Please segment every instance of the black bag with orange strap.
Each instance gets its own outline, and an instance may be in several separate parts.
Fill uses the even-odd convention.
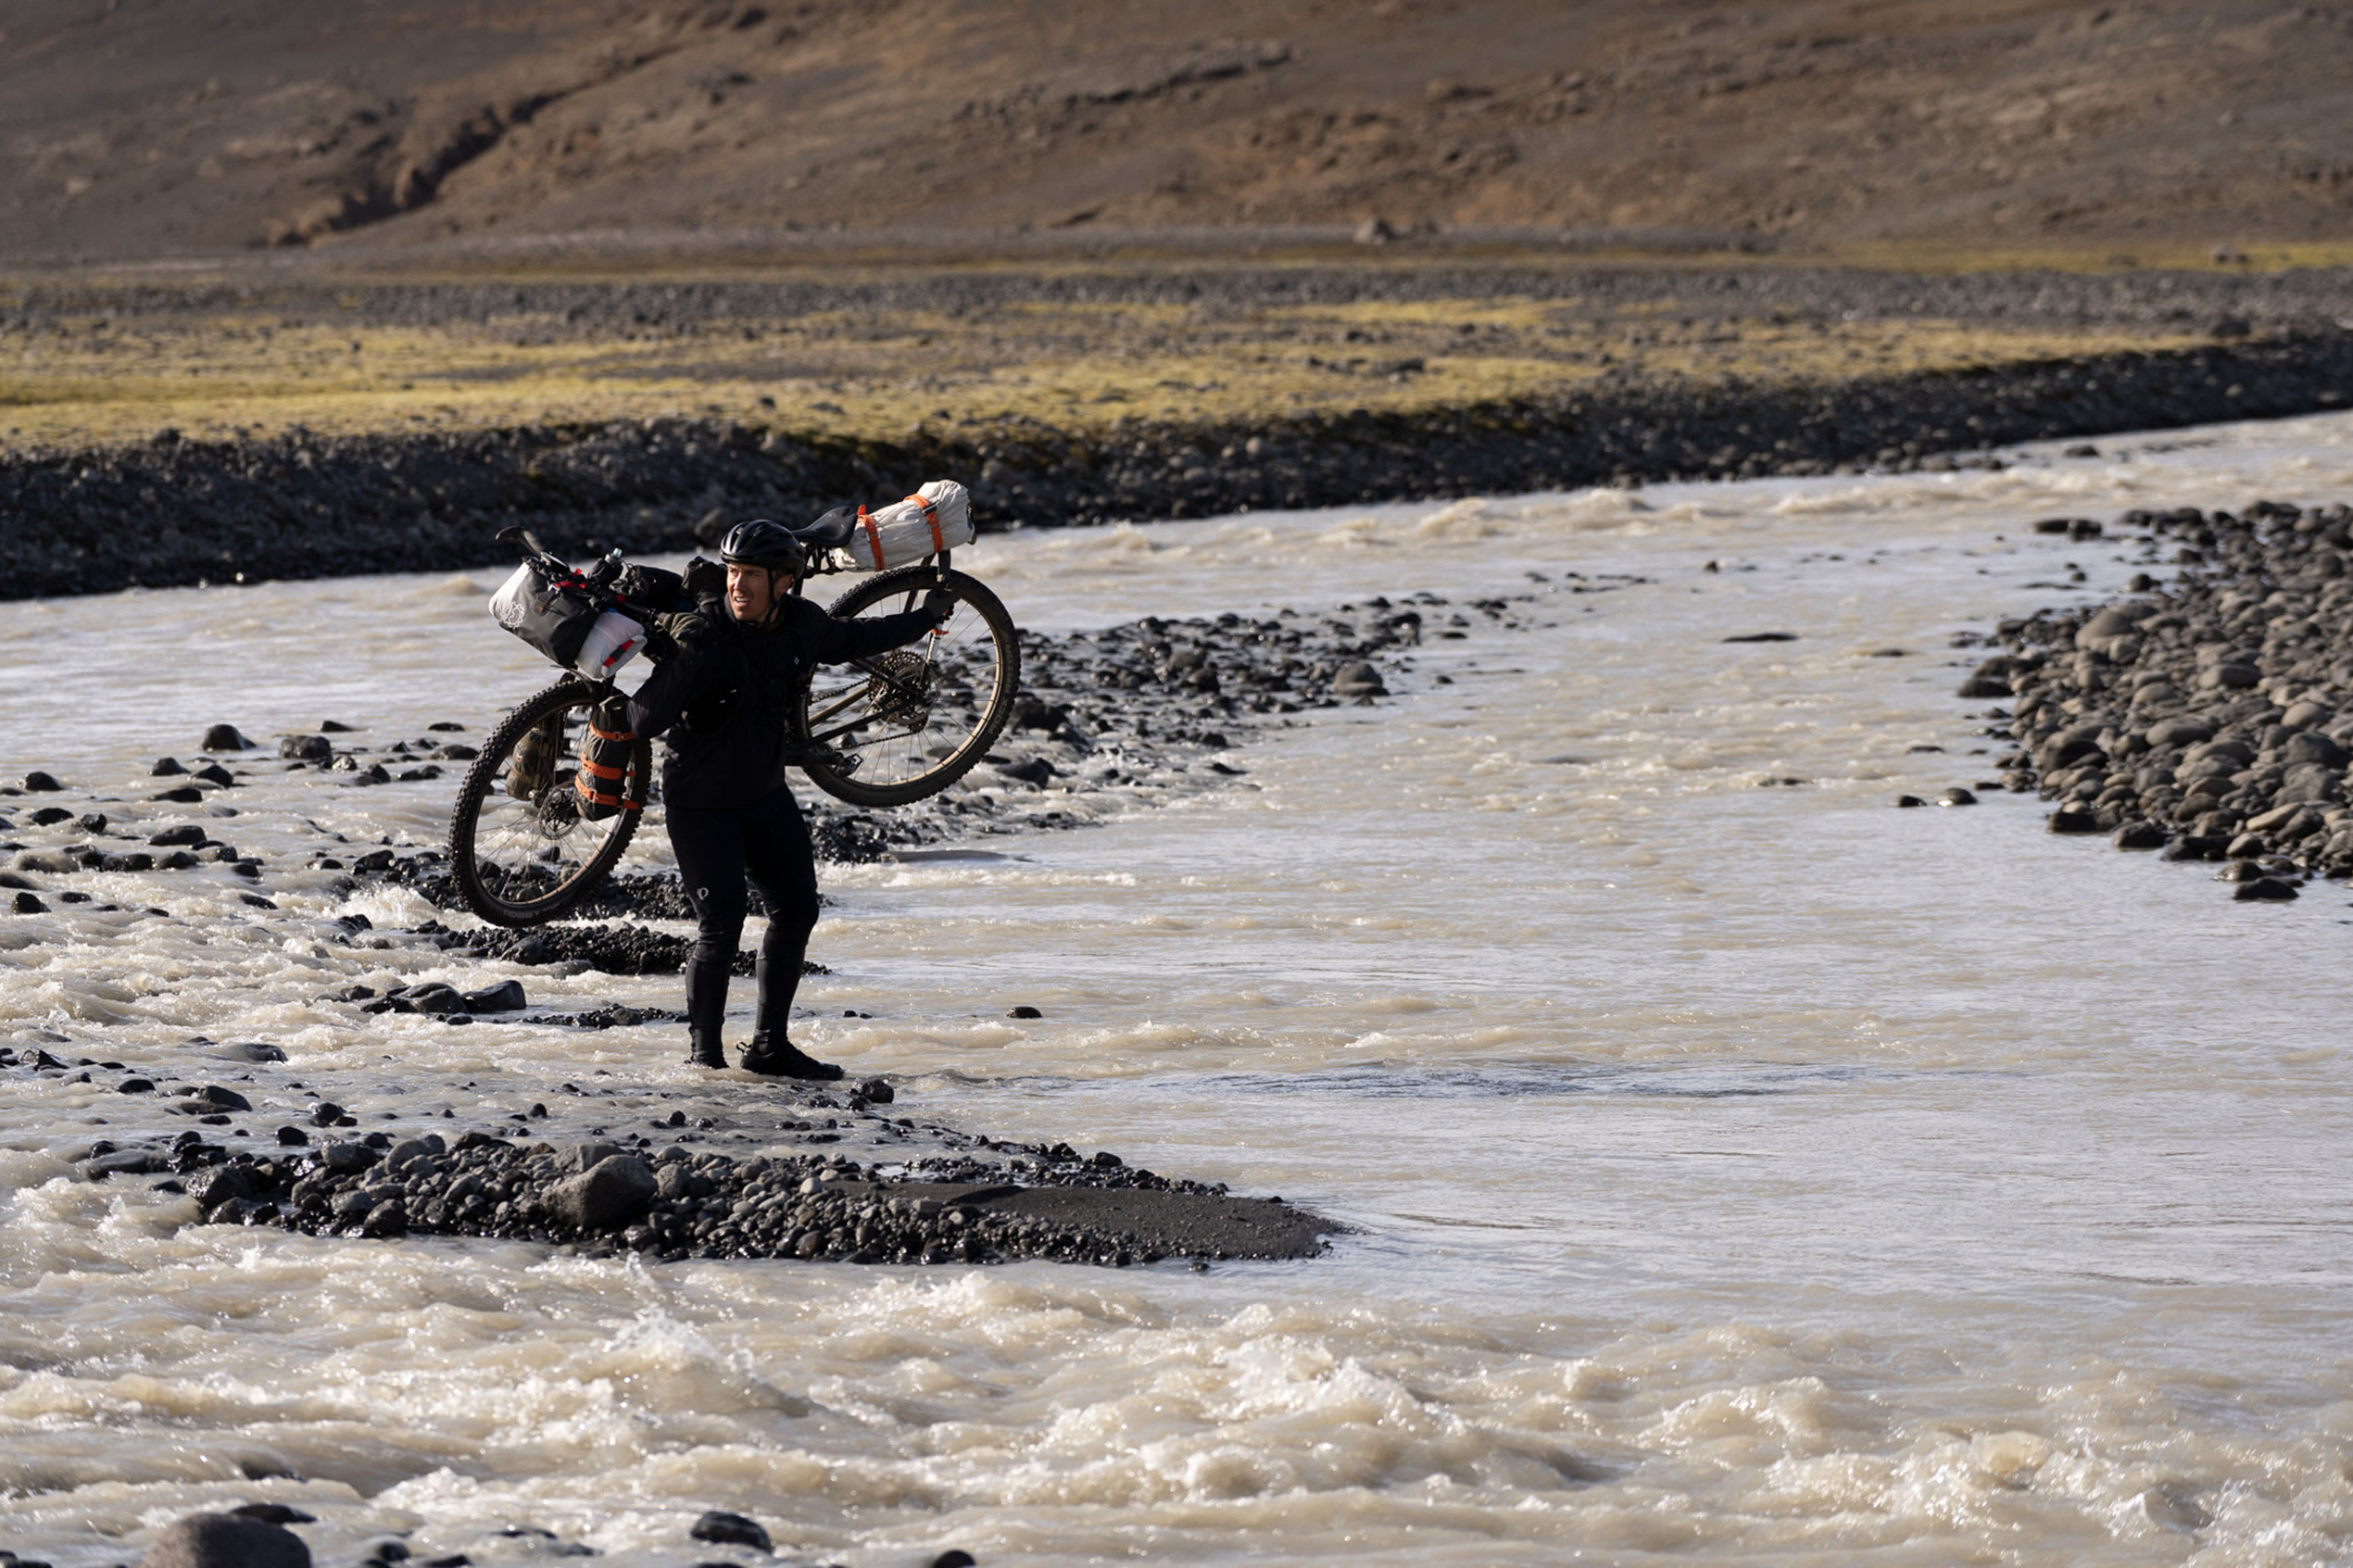
[[[639,803],[629,799],[625,789],[629,762],[636,737],[630,726],[628,697],[617,694],[591,709],[582,741],[575,781],[580,816],[590,821],[603,821],[624,809],[639,809]]]

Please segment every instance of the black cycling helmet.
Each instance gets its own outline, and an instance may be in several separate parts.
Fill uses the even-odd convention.
[[[808,549],[786,527],[773,520],[758,519],[739,523],[726,533],[721,546],[721,559],[726,563],[752,566],[798,576],[804,572],[808,562]]]

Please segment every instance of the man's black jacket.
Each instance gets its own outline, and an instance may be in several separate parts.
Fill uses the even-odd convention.
[[[664,736],[663,799],[675,807],[721,809],[749,805],[785,782],[788,705],[802,678],[815,664],[846,662],[903,646],[931,630],[933,621],[921,612],[843,621],[804,598],[786,597],[773,627],[764,630],[735,621],[717,599],[703,601],[698,635],[689,627],[677,639],[679,646],[657,667],[631,702],[632,726],[640,736]]]

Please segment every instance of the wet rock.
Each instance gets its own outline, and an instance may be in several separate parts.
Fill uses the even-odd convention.
[[[140,1562],[140,1568],[310,1568],[312,1558],[303,1539],[278,1523],[228,1513],[199,1513],[186,1516],[162,1528]]]
[[[234,1202],[250,1200],[256,1194],[255,1185],[247,1168],[235,1165],[224,1165],[216,1168],[197,1182],[192,1193],[201,1211],[208,1215]]]
[[[246,737],[234,725],[223,722],[211,725],[205,732],[199,744],[199,751],[208,754],[217,754],[254,748],[257,744]]]
[[[523,1010],[529,1005],[524,988],[519,981],[508,979],[479,989],[463,993],[462,999],[466,1010],[476,1013],[500,1013]]]
[[[2162,721],[2149,727],[2145,737],[2147,745],[2154,748],[2182,747],[2211,740],[2217,728],[2211,721],[2189,717],[2178,717]]]
[[[930,1568],[976,1568],[976,1559],[970,1553],[961,1549],[950,1549],[937,1555],[931,1562]]]
[[[892,1104],[895,1100],[895,1089],[887,1080],[877,1077],[871,1077],[859,1083],[852,1093],[871,1104]]]
[[[722,1511],[710,1511],[702,1514],[690,1528],[690,1538],[712,1544],[746,1546],[765,1553],[773,1549],[771,1538],[767,1531],[754,1521],[740,1515]]]
[[[62,807],[50,806],[36,809],[29,814],[28,820],[33,826],[49,826],[73,820],[74,813]]]
[[[64,787],[54,775],[43,771],[34,771],[27,774],[22,782],[22,788],[28,793],[58,792]]]
[[[1978,797],[1969,789],[1959,786],[1953,786],[1943,791],[1938,797],[1938,804],[1943,807],[1960,807],[1978,804]]]
[[[632,1155],[615,1154],[600,1160],[593,1168],[550,1187],[546,1199],[548,1209],[575,1229],[585,1232],[615,1229],[643,1217],[655,1197],[658,1183],[648,1162]]]
[[[1005,777],[1037,785],[1043,785],[1055,776],[1056,769],[1043,758],[1030,758],[1016,761],[995,764],[995,771]]]
[[[1899,809],[1911,809],[1923,808],[1928,804],[1923,798],[1910,794],[1900,794],[1893,803]]]
[[[46,913],[50,908],[32,891],[19,891],[14,894],[11,902],[12,911],[19,915]]]
[[[173,758],[167,756],[157,759],[150,768],[150,776],[178,776],[187,773],[185,766]]]
[[[2263,876],[2237,884],[2233,895],[2235,901],[2284,901],[2296,899],[2298,896],[2297,889],[2291,884],[2276,877]]]
[[[1378,668],[1366,660],[1354,660],[1341,666],[1334,674],[1331,688],[1333,695],[1343,697],[1372,697],[1389,695]]]
[[[2124,850],[2141,850],[2160,849],[2165,847],[2169,835],[2161,825],[2147,821],[2126,822],[2117,829],[2111,839],[2114,847]]]
[[[2050,814],[2046,821],[2047,831],[2054,834],[2088,834],[2102,832],[2102,826],[2095,813],[2079,809],[2064,808]]]
[[[1033,1005],[1020,1004],[1010,1009],[1007,1014],[1009,1018],[1023,1020],[1041,1019],[1043,1015],[1041,1010]]]
[[[165,847],[195,847],[208,842],[208,836],[203,828],[195,824],[188,823],[169,827],[150,835],[146,841],[150,846]]]
[[[319,762],[328,761],[333,755],[332,743],[323,734],[293,734],[281,737],[276,754],[283,759]]]

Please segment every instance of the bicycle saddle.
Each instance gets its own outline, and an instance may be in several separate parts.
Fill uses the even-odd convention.
[[[815,549],[830,549],[845,547],[849,542],[857,527],[857,513],[855,508],[840,507],[829,511],[814,521],[798,527],[788,527],[788,531],[806,546]]]

